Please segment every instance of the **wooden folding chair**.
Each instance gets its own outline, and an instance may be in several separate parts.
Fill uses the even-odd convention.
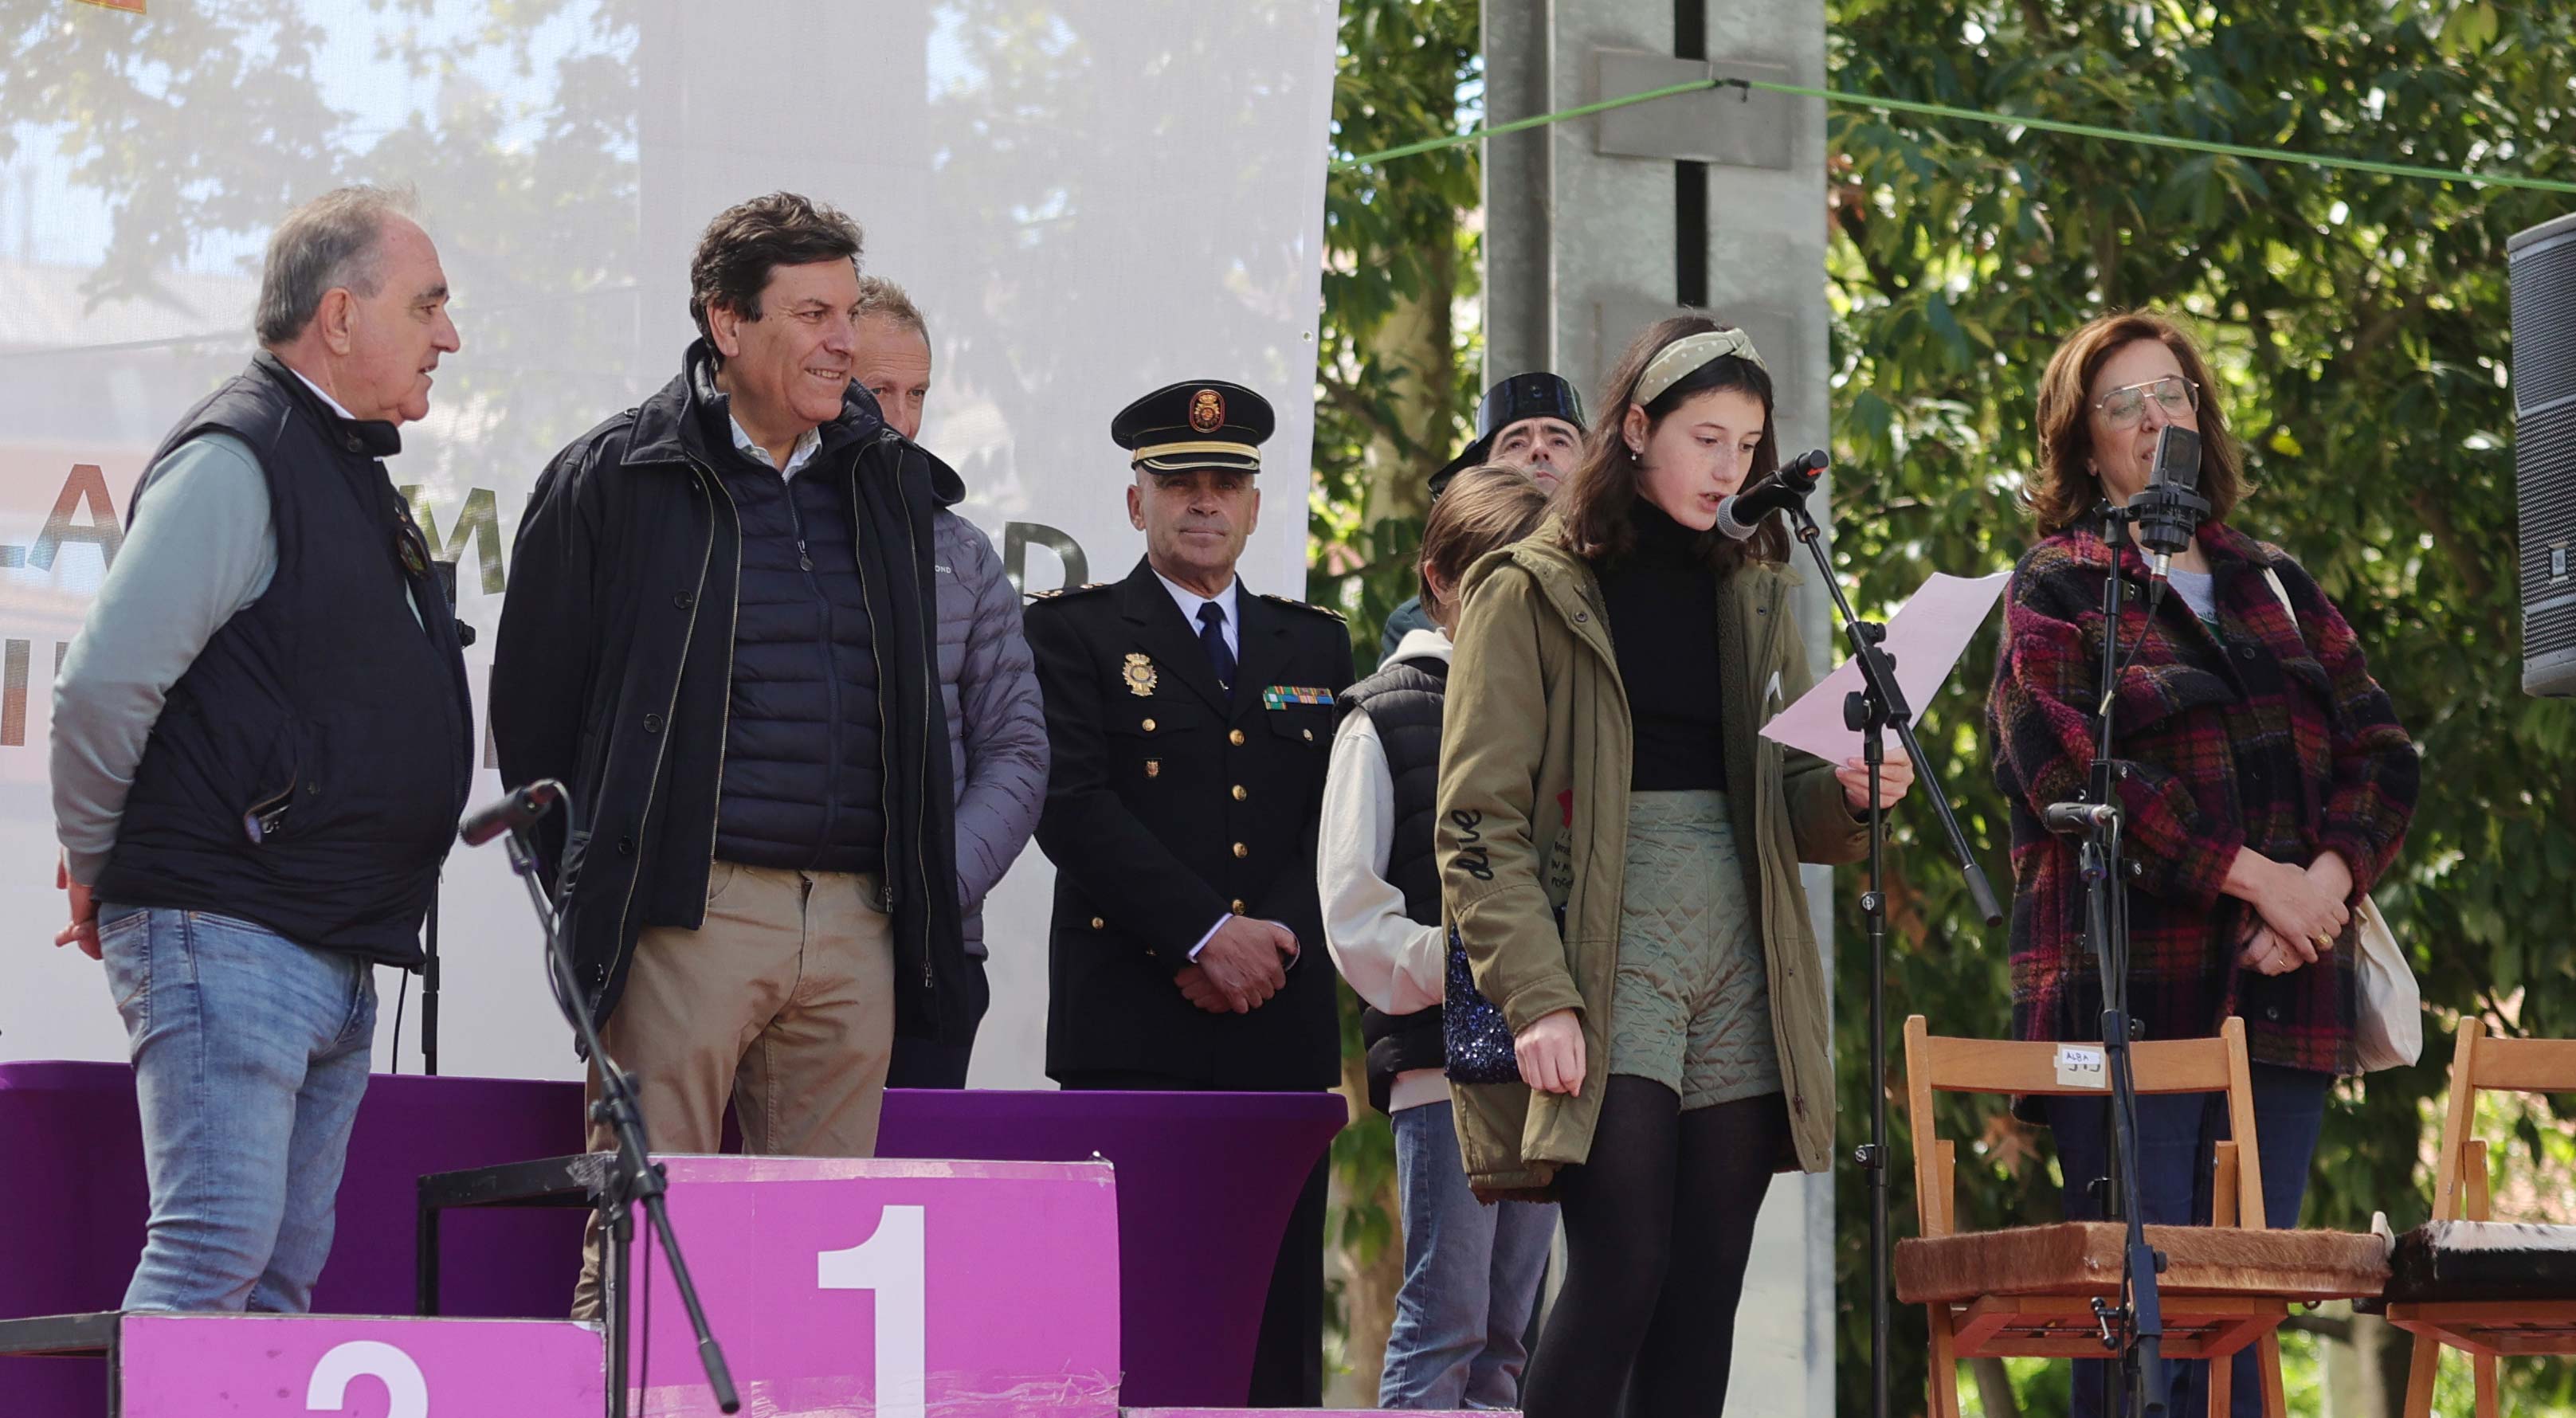
[[[2484,1418],[2499,1414],[2496,1361],[2507,1356],[2576,1354],[2576,1226],[2493,1221],[2486,1143],[2470,1137],[2478,1091],[2576,1092],[2576,1041],[2491,1038],[2479,1018],[2463,1018],[2459,1025],[2437,1166],[2432,1220],[2397,1240],[2386,1297],[2387,1319],[2416,1335],[2405,1412],[2411,1418],[2429,1416],[2442,1347],[2458,1348],[2471,1356],[2477,1414]]]
[[[2107,1097],[2107,1081],[2060,1082],[2059,1044],[1934,1037],[1919,1014],[1905,1023],[1904,1043],[1921,1235],[1894,1248],[1897,1300],[1926,1305],[1931,1330],[1931,1418],[1961,1418],[1956,1364],[1976,1357],[2114,1358],[2101,1342],[2092,1300],[2118,1301],[2126,1227],[2119,1223],[2086,1221],[1962,1234],[1956,1224],[1955,1143],[1937,1138],[1931,1097],[1936,1091]],[[2131,1051],[2139,1094],[2225,1093],[2232,1140],[2217,1144],[2212,1226],[2147,1226],[2147,1242],[2167,1259],[2159,1286],[2166,1360],[2227,1359],[2250,1344],[2259,1344],[2266,1414],[2281,1418],[2284,1407],[2277,1334],[2289,1303],[2378,1294],[2387,1276],[2383,1242],[2368,1234],[2266,1229],[2243,1022],[2230,1018],[2217,1038],[2138,1042]],[[2231,1364],[2215,1362],[2209,1369],[2210,1412],[2225,1413],[2230,1396]]]

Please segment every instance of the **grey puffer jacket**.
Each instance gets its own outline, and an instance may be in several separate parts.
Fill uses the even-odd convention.
[[[947,723],[956,800],[956,856],[966,953],[978,959],[986,957],[982,903],[1033,836],[1044,800],[1049,770],[1048,742],[1032,652],[1023,635],[1021,601],[987,535],[950,510],[934,517],[938,676]]]

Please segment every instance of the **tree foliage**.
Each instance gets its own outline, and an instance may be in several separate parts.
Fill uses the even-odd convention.
[[[1426,477],[1464,441],[1478,381],[1472,320],[1463,329],[1455,312],[1477,293],[1478,148],[1466,145],[1385,164],[1334,172],[1328,179],[1315,441],[1317,555],[1310,561],[1309,596],[1350,612],[1363,666],[1374,664],[1377,623],[1413,591],[1410,566],[1427,500]],[[1466,126],[1461,110],[1481,86],[1478,0],[1346,0],[1341,9],[1332,155],[1335,161]]]
[[[2381,1209],[2402,1229],[2429,1206],[2425,1121],[2448,1070],[2447,1020],[2473,1012],[2519,1034],[2576,1033],[2576,960],[2563,947],[2576,862],[2576,706],[2520,693],[2505,238],[2576,203],[2530,193],[2196,155],[2006,128],[1837,108],[1830,141],[1838,555],[1865,603],[1892,606],[1929,571],[2004,568],[2031,537],[2014,499],[2035,464],[2035,381],[2060,338],[2098,312],[2148,306],[2186,313],[2216,356],[2254,490],[2233,521],[2296,555],[2343,608],[2426,758],[2422,795],[2401,864],[2377,896],[2414,958],[2435,1023],[2423,1063],[2338,1090],[2311,1180],[2306,1223],[2360,1229]],[[2260,146],[2570,178],[2576,17],[2562,7],[2316,0],[2250,9],[2180,4],[2078,5],[2056,0],[1842,0],[1830,7],[1835,86],[1864,93]],[[1923,1012],[1941,1033],[2000,1035],[2009,1027],[2008,943],[1973,919],[1928,817],[1905,812],[1893,850],[1891,1018]],[[2047,1216],[2055,1204],[2044,1142],[1987,1099],[1944,1100],[1943,1134],[1960,1140],[1963,1225]],[[1986,637],[1926,713],[1925,747],[1999,888],[2009,828],[1978,735],[1995,642]],[[1849,1174],[1839,1187],[1844,1407],[1867,1390],[1867,1186]],[[1843,1116],[1866,1117],[1865,951],[1849,890],[1839,930]],[[1898,1395],[1921,1402],[1921,1315],[1900,1312]],[[2528,1123],[2517,1165],[2539,1161],[2546,1110]],[[2506,1365],[2537,1388],[2564,1389],[2564,1372]],[[1900,1166],[1898,1235],[1911,1233],[1911,1196]]]

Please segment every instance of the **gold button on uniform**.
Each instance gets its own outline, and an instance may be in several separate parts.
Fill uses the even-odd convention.
[[[1242,900],[1238,899],[1231,902],[1230,907],[1231,913],[1237,916],[1245,915],[1246,905]]]
[[[1239,729],[1229,731],[1229,741],[1232,745],[1241,746],[1246,742],[1246,737],[1243,731]]]
[[[1154,732],[1157,727],[1156,721],[1151,718],[1147,718],[1142,721],[1141,727],[1144,732]]]
[[[1304,740],[1312,743],[1314,736],[1311,729],[1306,729],[1301,731]]]
[[[1245,801],[1248,795],[1244,785],[1237,784],[1231,790],[1233,799],[1237,801]]]
[[[1233,855],[1239,859],[1246,858],[1249,854],[1248,847],[1241,842],[1233,843]]]
[[[1105,918],[1094,916],[1091,921],[1091,927],[1096,930],[1105,929]]]

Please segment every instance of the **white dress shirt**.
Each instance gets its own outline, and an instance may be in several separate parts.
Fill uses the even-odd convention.
[[[1381,740],[1366,710],[1353,709],[1335,734],[1322,804],[1317,870],[1326,944],[1342,974],[1363,1000],[1387,1015],[1406,1015],[1442,1004],[1445,995],[1446,931],[1439,923],[1426,925],[1410,918],[1402,891],[1385,879],[1396,824],[1392,777]],[[1403,1070],[1392,1083],[1390,1113],[1451,1098],[1443,1068]],[[1408,631],[1389,660],[1451,660],[1453,644],[1437,627]]]
[[[819,448],[819,428],[810,428],[798,437],[783,468],[779,469],[782,479],[791,479]],[[735,447],[768,465],[772,456],[755,441],[740,423],[729,414],[728,421]]]
[[[1215,603],[1223,613],[1221,632],[1229,651],[1240,658],[1239,618],[1237,610],[1240,579],[1235,577],[1215,598],[1202,596],[1177,584],[1156,570],[1154,574],[1175,602],[1194,635],[1201,633],[1200,611],[1203,606]]]
[[[334,414],[344,420],[355,422],[355,417],[321,386],[299,370],[294,370],[291,365],[286,367],[332,410]]]

